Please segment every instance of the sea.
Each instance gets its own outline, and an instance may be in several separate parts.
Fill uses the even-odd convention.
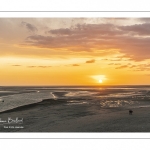
[[[12,109],[22,106],[40,102],[46,99],[47,100],[57,100],[55,101],[61,100],[65,101],[65,105],[95,105],[99,107],[100,108],[123,108],[127,109],[143,107],[150,107],[150,86],[134,85],[124,85],[120,86],[36,86],[15,86],[1,86],[0,89],[0,112],[6,111]]]

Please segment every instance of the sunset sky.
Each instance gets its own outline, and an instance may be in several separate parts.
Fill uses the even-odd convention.
[[[0,18],[0,85],[2,86],[13,85],[11,86],[20,85],[94,85],[139,85],[150,84],[150,18],[9,18]]]

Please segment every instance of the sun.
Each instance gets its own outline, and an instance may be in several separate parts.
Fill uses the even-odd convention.
[[[95,79],[95,84],[99,83],[102,84],[103,84],[103,81],[104,83],[107,79],[105,75],[91,75],[90,77],[94,79]]]
[[[102,83],[103,82],[101,78],[99,81],[99,83]]]

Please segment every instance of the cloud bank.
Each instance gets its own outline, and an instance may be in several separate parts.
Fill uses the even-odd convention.
[[[122,26],[111,24],[106,23],[104,24],[78,24],[73,28],[66,28],[54,29],[47,31],[48,35],[32,35],[27,37],[25,43],[23,44],[41,48],[56,49],[64,49],[69,51],[76,52],[82,51],[89,52],[103,51],[107,52],[107,51],[112,49],[116,49],[120,52],[125,54],[130,57],[136,60],[140,60],[147,59],[150,57],[149,49],[150,45],[150,23],[145,23],[130,25]],[[31,25],[25,23],[26,27],[31,31],[36,31],[37,29]]]

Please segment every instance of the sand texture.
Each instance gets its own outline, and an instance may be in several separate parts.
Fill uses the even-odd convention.
[[[7,111],[0,113],[0,118],[6,121],[8,117],[14,118],[18,117],[23,119],[23,124],[6,124],[0,125],[0,132],[150,132],[150,108],[133,108],[133,115],[129,115],[128,109],[122,108],[102,108],[98,106],[85,104],[80,105],[80,104],[69,105],[63,100],[58,100],[48,99],[41,102],[20,107]],[[23,126],[23,128],[4,128],[4,126]]]

